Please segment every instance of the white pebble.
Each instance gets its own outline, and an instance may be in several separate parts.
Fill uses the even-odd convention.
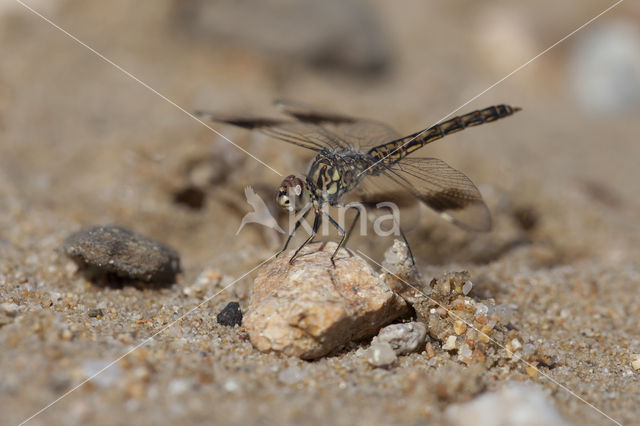
[[[461,361],[468,360],[472,358],[473,353],[471,349],[468,344],[464,343],[460,348],[458,352],[458,359]]]
[[[471,281],[467,280],[463,286],[462,289],[463,294],[466,295],[471,291],[473,287],[473,283]]]
[[[114,363],[110,360],[91,359],[83,362],[83,371],[86,378],[91,378],[91,381],[97,385],[103,387],[111,386],[122,374],[122,370],[118,363]]]
[[[476,314],[478,314],[480,315],[488,313],[489,308],[485,305],[480,303],[480,304],[477,305],[476,310]]]
[[[3,303],[1,304],[0,305],[0,312],[2,312],[8,315],[9,316],[14,316],[18,313],[19,307],[17,304],[13,303]]]
[[[423,349],[425,343],[427,331],[426,324],[419,322],[409,322],[411,323],[393,324],[382,329],[377,336],[373,338],[372,345],[385,342],[389,344],[397,355],[409,354]]]
[[[372,344],[368,349],[366,353],[366,359],[369,364],[375,367],[386,367],[391,365],[397,359],[396,354],[390,344],[385,342]]]
[[[511,343],[511,347],[513,351],[515,351],[519,350],[522,346],[518,339],[516,338],[515,338],[509,343]]]
[[[640,354],[633,354],[632,356],[632,360],[631,365],[632,363],[632,368],[637,371],[638,370],[640,370]]]
[[[232,379],[228,379],[225,383],[224,385],[224,389],[228,392],[235,392],[239,390],[240,390],[240,386],[237,381],[236,381]]]
[[[306,376],[306,372],[299,367],[295,366],[292,366],[285,369],[278,374],[278,380],[285,384],[291,384],[296,383],[304,379]]]
[[[452,335],[447,338],[445,344],[441,347],[445,350],[447,350],[447,351],[456,349],[456,343],[457,337],[454,335]]]
[[[457,426],[467,425],[471,424],[480,426],[499,425],[527,426],[540,425],[558,426],[567,424],[562,418],[545,395],[538,386],[519,384],[509,384],[497,391],[483,394],[468,402],[459,404],[452,404],[446,410],[445,415],[450,424]]]
[[[191,385],[190,381],[186,379],[175,379],[170,382],[168,388],[170,395],[179,395],[184,393],[188,391]]]

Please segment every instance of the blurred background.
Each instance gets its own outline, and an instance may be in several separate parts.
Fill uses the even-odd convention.
[[[612,3],[592,0],[576,2],[440,1],[240,1],[175,0],[90,2],[75,0],[32,0],[28,4],[184,109],[236,113],[273,114],[272,99],[282,97],[357,116],[381,119],[405,134],[433,124],[608,7]],[[249,184],[270,203],[281,178],[17,3],[7,0],[0,3],[0,43],[4,57],[0,64],[0,185],[2,238],[13,242],[38,241],[56,231],[60,236],[83,224],[120,223],[173,245],[181,253],[187,275],[197,272],[203,264],[224,262],[240,271],[280,246],[279,236],[254,225],[234,237],[242,216],[251,209],[245,202],[243,188]],[[491,261],[521,242],[545,241],[549,262],[561,262],[605,248],[605,255],[618,256],[637,242],[638,220],[638,132],[640,128],[640,6],[635,2],[624,3],[460,110],[459,114],[497,103],[519,105],[524,111],[509,119],[456,134],[425,149],[420,155],[439,157],[465,173],[479,186],[494,215],[496,231],[489,235],[470,235],[428,215],[423,226],[409,237],[422,263]],[[236,129],[216,127],[228,137],[284,174],[306,172],[310,155],[277,141]],[[375,252],[377,245],[365,242],[356,243]]]
[[[179,314],[195,308],[197,312],[35,420],[34,424],[65,420],[69,424],[221,421],[239,424],[325,420],[340,410],[343,421],[419,424],[438,421],[447,405],[500,385],[510,377],[529,379],[508,366],[469,369],[453,359],[439,368],[421,354],[403,358],[396,370],[369,369],[352,351],[311,363],[256,352],[242,330],[216,325],[214,316],[231,300],[246,310],[252,275],[200,308],[204,294],[212,294],[279,250],[284,237],[259,225],[248,225],[236,236],[242,216],[251,210],[243,191],[249,184],[272,207],[281,177],[13,0],[0,0],[0,300],[0,366],[0,411],[18,423]],[[458,111],[462,113],[503,102],[524,108],[512,117],[452,135],[420,151],[420,156],[440,158],[469,176],[480,189],[493,215],[494,231],[470,235],[425,210],[419,225],[408,234],[419,267],[427,279],[449,271],[470,270],[475,295],[517,308],[516,327],[550,352],[545,371],[621,421],[637,422],[637,372],[631,370],[630,354],[639,353],[637,325],[640,260],[640,2],[626,1]],[[152,0],[26,0],[26,3],[185,110],[273,115],[273,99],[286,98],[342,113],[381,120],[405,135],[432,125],[613,4],[613,0],[536,1],[408,0],[397,2],[378,0]],[[83,225],[120,224],[170,245],[179,252],[184,273],[175,286],[159,290],[101,288],[86,281],[58,251],[63,239]],[[220,132],[285,175],[306,173],[311,153],[243,130],[213,125]],[[602,424],[600,415],[547,381],[541,381],[561,411],[579,423]],[[370,238],[351,241],[350,247],[378,259],[391,242]],[[277,371],[296,365],[309,374],[307,382],[277,382]],[[104,307],[105,317],[91,319],[86,310]]]

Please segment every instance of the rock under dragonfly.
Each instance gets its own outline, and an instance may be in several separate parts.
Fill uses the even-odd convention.
[[[302,250],[292,265],[288,263],[293,251],[285,253],[261,268],[255,280],[253,292],[244,324],[254,347],[264,352],[277,352],[306,359],[320,357],[351,341],[375,335],[381,327],[408,313],[407,304],[381,281],[378,274],[361,258],[342,249],[337,256],[333,267],[330,258],[337,245],[331,242],[325,244],[310,244]]]

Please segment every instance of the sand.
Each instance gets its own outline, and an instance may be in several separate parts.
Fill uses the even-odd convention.
[[[419,155],[439,157],[467,174],[479,187],[495,219],[492,233],[471,235],[426,212],[408,237],[425,281],[448,272],[469,271],[475,297],[511,307],[511,325],[524,341],[544,347],[549,356],[536,375],[519,361],[491,367],[461,363],[456,355],[440,348],[401,356],[390,368],[373,368],[357,353],[371,344],[367,340],[349,344],[340,351],[312,362],[256,351],[243,328],[219,325],[215,317],[232,300],[246,310],[256,267],[281,247],[279,233],[249,224],[236,236],[242,216],[250,210],[243,193],[248,184],[270,204],[281,177],[16,3],[0,9],[0,266],[0,423],[16,425],[51,404],[27,424],[381,424],[443,424],[447,408],[515,382],[536,385],[565,420],[576,424],[610,424],[606,415],[624,424],[637,424],[640,388],[632,360],[640,351],[640,283],[639,96],[623,72],[612,102],[599,98],[602,92],[582,83],[589,69],[580,46],[603,33],[626,39],[633,71],[635,33],[614,28],[638,25],[639,7],[627,1],[598,21],[460,110],[464,111],[507,102],[524,108],[515,116],[448,137]],[[435,122],[607,7],[598,1],[562,6],[550,1],[513,5],[503,2],[376,2],[349,7],[366,8],[378,24],[332,28],[331,33],[347,38],[350,30],[372,31],[386,43],[358,50],[319,32],[315,56],[303,54],[306,38],[273,35],[266,49],[258,37],[271,26],[244,28],[241,22],[220,34],[170,0],[141,5],[130,1],[90,2],[62,0],[32,3],[54,21],[189,112],[198,109],[235,112],[271,113],[270,100],[284,96],[350,114],[384,120],[406,135]],[[165,288],[105,287],[88,281],[60,249],[65,238],[82,227],[103,224],[125,226],[177,250],[183,271],[174,285]],[[213,127],[280,173],[305,173],[310,153],[231,127]],[[380,261],[391,239],[355,238],[349,245]],[[322,31],[303,14],[291,31]],[[89,382],[74,388],[107,365],[112,366]],[[343,52],[336,56],[320,54],[326,49]],[[338,25],[340,19],[315,14]]]

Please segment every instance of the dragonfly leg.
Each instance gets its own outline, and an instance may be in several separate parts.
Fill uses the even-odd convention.
[[[334,259],[339,250],[345,242],[347,235],[344,230],[327,212],[323,211],[323,214],[325,214],[329,220],[331,224],[335,226],[341,236],[341,240],[333,254],[332,253],[331,260],[332,263],[335,267],[335,264]]]
[[[320,224],[320,220],[321,216],[317,210],[315,212],[315,216],[312,231],[308,238],[304,241],[302,245],[295,251],[293,255],[289,261],[290,264],[293,264],[293,262],[301,250],[314,239]]]
[[[342,236],[341,240],[333,254],[331,260],[335,267],[334,259],[338,252],[340,248],[344,247],[353,231],[354,228],[359,219],[361,211],[356,208],[357,213],[347,233],[345,233],[343,229],[330,217],[329,217],[333,224],[335,225]]]
[[[400,233],[407,247],[410,257],[412,264],[415,268],[416,264],[415,261],[411,248],[405,235],[401,228],[399,226]]]
[[[349,229],[344,238],[344,242],[341,242],[340,246],[346,245],[359,219],[361,214],[361,210],[358,208],[356,208],[356,212],[357,212]]]
[[[275,257],[277,257],[284,252],[287,248],[292,238],[297,230],[311,210],[309,208],[295,224],[294,228],[290,234],[288,236],[283,248],[277,253]]]

